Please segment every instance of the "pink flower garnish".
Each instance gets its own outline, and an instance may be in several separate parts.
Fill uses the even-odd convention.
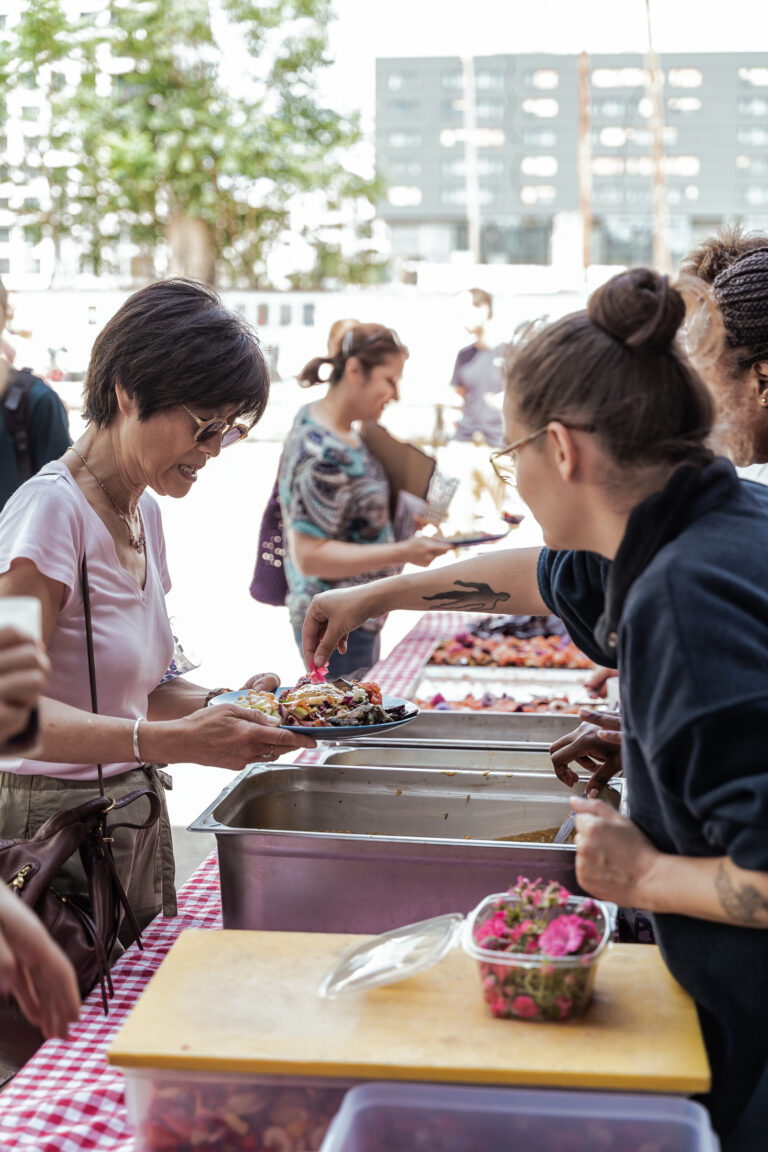
[[[566,914],[555,918],[546,927],[539,938],[539,944],[542,952],[551,956],[556,956],[574,953],[579,951],[586,939],[591,938],[597,935],[593,925],[589,921],[585,921],[577,915],[570,915]]]
[[[311,683],[316,684],[325,682],[329,665],[327,663],[320,667],[318,667],[311,663],[308,670],[309,672],[309,678]]]
[[[528,996],[520,995],[515,997],[511,1004],[512,1011],[518,1016],[526,1018],[532,1018],[538,1016],[538,1007],[532,998]]]
[[[496,912],[493,916],[483,923],[476,929],[475,936],[476,943],[480,943],[490,937],[495,937],[503,940],[509,936],[509,930],[507,926],[505,918],[502,912]]]

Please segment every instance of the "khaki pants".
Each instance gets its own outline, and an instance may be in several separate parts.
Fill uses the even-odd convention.
[[[119,828],[114,832],[113,853],[117,869],[140,928],[146,927],[161,910],[167,916],[176,916],[177,908],[174,886],[174,864],[171,832],[164,792],[173,786],[170,777],[153,765],[144,765],[120,775],[104,779],[105,794],[118,799],[137,789],[150,787],[158,796],[161,804],[161,818],[148,829]],[[30,839],[44,822],[61,810],[78,806],[98,793],[98,780],[70,780],[46,776],[22,775],[0,771],[0,837],[11,839]],[[55,887],[64,894],[76,894],[88,900],[88,887],[79,852],[75,852],[56,876]],[[138,801],[107,818],[107,823],[142,823],[148,816],[146,799]],[[127,946],[134,937],[124,918],[119,935],[121,945]],[[121,946],[112,957],[113,962],[123,952]]]

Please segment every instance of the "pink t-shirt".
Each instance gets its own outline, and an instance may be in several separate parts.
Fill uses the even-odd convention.
[[[139,504],[145,529],[147,569],[144,590],[119,562],[111,535],[80,490],[64,463],[53,461],[16,491],[0,514],[0,573],[8,571],[14,559],[29,558],[42,574],[65,585],[63,602],[48,650],[52,669],[44,695],[89,712],[91,703],[80,566],[84,550],[87,558],[99,713],[132,719],[147,716],[148,696],[160,682],[173,657],[174,643],[166,611],[165,594],[170,590],[160,512],[155,500],[145,492]],[[96,779],[96,765],[11,759],[2,761],[2,770],[26,774],[40,774],[73,779]],[[135,761],[103,765],[104,776],[112,776],[136,767]]]

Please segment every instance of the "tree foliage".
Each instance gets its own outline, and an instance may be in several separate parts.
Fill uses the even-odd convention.
[[[39,235],[73,235],[84,247],[87,266],[96,272],[108,269],[118,240],[129,238],[147,255],[150,267],[156,251],[167,253],[169,269],[246,286],[263,281],[268,251],[287,226],[290,207],[303,194],[321,191],[330,205],[372,198],[378,189],[346,170],[344,152],[360,139],[359,123],[326,107],[318,94],[318,77],[327,64],[327,31],[332,14],[329,0],[221,0],[215,9],[205,0],[109,0],[103,12],[70,24],[59,0],[28,0],[19,24],[14,27],[0,57],[0,80],[9,89],[33,75],[43,85],[51,111],[50,126],[26,162],[28,176],[30,164],[47,178],[51,204],[28,221]],[[248,63],[247,80],[236,83],[231,58],[234,50]],[[61,67],[70,69],[63,85]]]

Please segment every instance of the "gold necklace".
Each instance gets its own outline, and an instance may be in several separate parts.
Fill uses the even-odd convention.
[[[130,545],[140,553],[144,553],[146,541],[144,526],[140,510],[137,506],[137,512],[140,530],[138,537],[127,515],[121,511],[103,483],[96,474],[76,447],[72,444],[69,449],[77,455],[84,466],[103,491],[119,517],[123,520],[128,530]]]

